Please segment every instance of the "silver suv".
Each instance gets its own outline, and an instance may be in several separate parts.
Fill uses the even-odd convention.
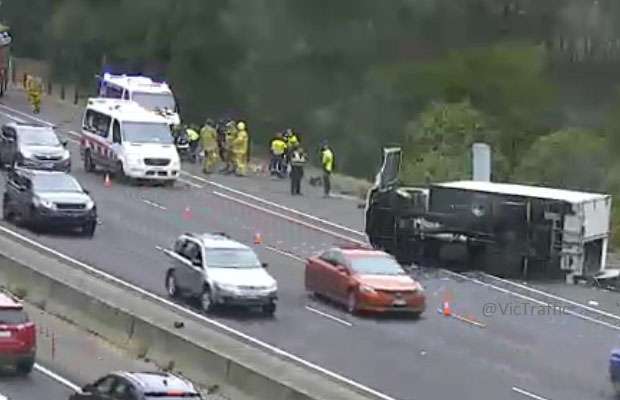
[[[249,247],[231,239],[224,234],[206,234],[187,233],[182,235],[175,241],[173,250],[164,250],[172,259],[174,265],[167,271],[165,283],[168,295],[173,298],[178,296],[198,298],[203,311],[209,312],[219,305],[237,305],[261,308],[263,312],[271,315],[276,311],[277,291],[277,282],[265,269],[268,265],[261,262],[253,250]]]

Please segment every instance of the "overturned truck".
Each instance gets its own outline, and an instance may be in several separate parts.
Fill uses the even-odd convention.
[[[600,276],[605,270],[610,223],[611,195],[587,193],[566,190],[480,181],[462,181],[433,184],[426,188],[404,187],[398,184],[401,156],[401,148],[384,148],[383,163],[375,183],[368,194],[365,213],[365,230],[372,245],[390,252],[403,264],[417,263],[423,265],[431,264],[455,270],[480,270],[499,277],[533,279],[565,278],[568,282]]]

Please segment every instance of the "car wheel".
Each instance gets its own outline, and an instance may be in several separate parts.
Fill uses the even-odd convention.
[[[178,297],[178,289],[174,272],[171,271],[167,274],[166,279],[166,290],[169,297],[174,298]]]
[[[213,301],[211,291],[209,287],[205,287],[200,297],[200,306],[202,311],[207,313],[213,311],[215,307],[215,303]]]
[[[277,306],[275,302],[271,302],[267,304],[262,306],[262,312],[268,315],[272,315],[275,313]]]
[[[28,360],[23,360],[18,363],[16,367],[17,371],[22,374],[29,374],[31,373],[34,366],[34,359],[26,359]]]
[[[3,220],[7,221],[11,221],[13,215],[8,204],[8,199],[7,201],[6,195],[3,200],[2,213]]]
[[[124,171],[123,163],[120,161],[116,163],[115,173],[115,177],[119,182],[123,182],[124,183],[128,182],[128,178]]]
[[[352,314],[356,313],[358,309],[358,304],[357,296],[354,290],[350,290],[348,294],[347,299],[347,311]]]
[[[95,233],[97,224],[96,220],[91,222],[88,222],[84,224],[82,228],[82,232],[88,237],[93,237]]]
[[[84,168],[86,172],[95,172],[96,168],[96,167],[92,159],[90,151],[86,151],[85,155],[84,156]]]

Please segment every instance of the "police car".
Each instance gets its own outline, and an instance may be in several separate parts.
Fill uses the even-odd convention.
[[[145,109],[158,113],[168,120],[169,125],[173,126],[181,124],[177,106],[174,95],[168,84],[164,82],[157,82],[147,77],[141,76],[113,75],[105,72],[100,82],[99,97],[106,98],[121,99],[134,101],[141,105]]]
[[[224,234],[208,234],[186,233],[176,239],[173,250],[164,250],[171,257],[172,265],[167,272],[165,282],[168,295],[173,298],[181,296],[199,299],[202,310],[208,313],[220,305],[233,305],[249,307],[260,307],[264,313],[272,315],[276,310],[277,292],[277,282],[265,269],[268,264],[262,263],[251,248],[230,238]]]
[[[137,179],[156,181],[172,184],[178,179],[181,167],[179,155],[174,145],[171,131],[166,119],[143,108],[134,101],[100,98],[90,98],[87,103],[82,122],[82,132],[80,144],[80,152],[86,172],[94,172],[98,167],[111,172],[120,180]]]

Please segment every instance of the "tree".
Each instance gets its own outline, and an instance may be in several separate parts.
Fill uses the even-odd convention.
[[[576,190],[601,191],[605,190],[608,162],[605,137],[600,133],[578,128],[566,128],[540,138],[534,143],[522,159],[514,174],[514,179],[522,183],[575,189]]]
[[[434,103],[427,107],[419,116],[417,120],[409,125],[404,150],[405,156],[403,164],[403,180],[415,184],[426,184],[437,181],[461,179],[470,179],[472,174],[472,156],[471,152],[472,144],[476,142],[485,142],[494,148],[492,159],[495,178],[501,179],[506,173],[505,159],[499,150],[494,146],[498,140],[499,133],[492,128],[484,115],[472,107],[468,101],[458,103]]]

